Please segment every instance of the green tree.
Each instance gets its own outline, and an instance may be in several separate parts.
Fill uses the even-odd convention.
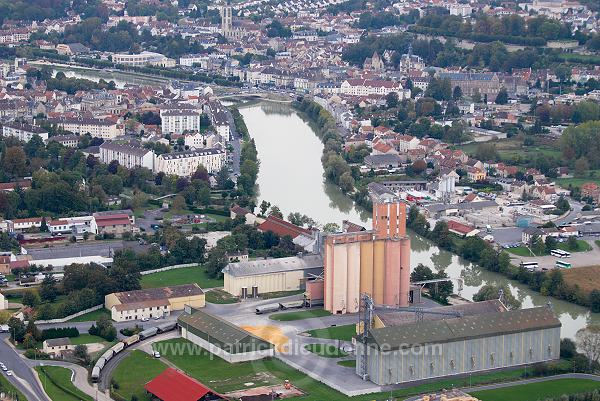
[[[455,101],[460,100],[462,97],[463,96],[462,89],[458,85],[453,89],[453,93],[452,96]]]
[[[58,292],[54,278],[50,275],[47,275],[42,282],[40,288],[40,298],[45,302],[52,302],[57,298]]]
[[[600,290],[596,289],[594,289],[590,294],[590,307],[592,312],[596,313],[600,312]]]
[[[22,342],[26,333],[26,328],[24,323],[19,319],[15,317],[11,317],[8,321],[9,330],[12,338],[14,340],[17,342]]]
[[[503,302],[506,307],[510,309],[519,309],[521,306],[521,301],[514,297],[507,285],[502,286],[498,286],[491,284],[486,284],[478,290],[478,292],[473,296],[473,300],[477,302],[489,300],[499,299],[500,295],[500,290],[504,291],[503,292]]]
[[[567,240],[567,247],[571,250],[573,251],[578,250],[579,246],[577,239],[575,236],[569,236]]]
[[[495,100],[495,103],[500,105],[507,104],[508,102],[508,93],[507,91],[503,86],[498,93]]]
[[[391,91],[393,92],[389,92],[386,96],[386,102],[388,109],[394,108],[398,106],[399,101],[399,97],[397,92]]]
[[[37,306],[40,302],[40,298],[37,292],[33,290],[28,290],[23,293],[22,303],[28,306],[33,307]]]
[[[546,238],[545,243],[545,253],[549,254],[552,250],[556,249],[557,244],[557,240],[552,236],[548,235]]]

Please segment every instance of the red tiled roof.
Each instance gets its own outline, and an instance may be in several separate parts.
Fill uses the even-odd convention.
[[[447,221],[448,230],[453,231],[465,235],[469,233],[475,229],[475,228],[458,222],[456,221],[451,220]]]
[[[198,381],[184,374],[173,368],[168,368],[144,386],[146,390],[158,398],[163,401],[197,401],[206,395],[210,393],[225,399]]]
[[[96,218],[96,223],[98,227],[102,227],[114,225],[130,225],[131,223],[128,217],[109,216],[109,217]]]
[[[289,236],[295,238],[301,235],[309,235],[311,234],[309,230],[295,225],[285,221],[277,217],[270,215],[263,223],[258,226],[258,229],[262,231],[271,231],[281,236]]]

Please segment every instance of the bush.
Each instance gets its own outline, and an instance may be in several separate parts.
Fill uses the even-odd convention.
[[[62,328],[54,328],[46,329],[42,331],[42,338],[43,340],[59,338],[68,337],[78,337],[80,333],[78,329],[74,327],[66,327]]]
[[[50,359],[49,355],[36,349],[27,349],[24,354],[26,358],[31,359]]]

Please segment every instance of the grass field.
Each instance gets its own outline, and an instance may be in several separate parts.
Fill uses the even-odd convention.
[[[160,350],[162,356],[190,375],[217,391],[222,393],[249,387],[256,387],[269,384],[280,384],[286,379],[308,394],[298,400],[305,401],[341,400],[360,401],[368,401],[386,399],[390,392],[363,395],[349,398],[321,383],[294,369],[276,359],[264,359],[259,361],[230,364],[215,356],[211,356],[205,351],[183,339],[177,339],[159,342],[155,349]],[[394,391],[393,396],[401,399],[408,396],[456,387],[466,387],[469,383],[469,377],[442,380]],[[471,376],[471,385],[495,382],[518,380],[523,376],[524,369],[509,370]],[[181,352],[174,354],[168,351],[170,344],[174,347],[181,347],[186,349],[187,344],[191,345],[192,352]],[[136,373],[142,369],[135,369]],[[247,383],[254,383],[248,387]]]
[[[572,394],[585,392],[600,388],[600,382],[584,379],[559,379],[555,380],[498,389],[469,393],[473,396],[483,401],[530,401],[543,400],[547,398],[557,398],[564,394]]]
[[[556,249],[559,249],[574,253],[579,252],[586,252],[592,250],[592,248],[590,244],[583,240],[577,240],[578,249],[574,250],[569,248],[566,242],[557,244]],[[510,248],[505,251],[520,256],[530,257],[532,256],[528,248],[522,245],[515,248]],[[548,255],[551,253],[545,253],[542,255]],[[542,256],[541,254],[536,256]]]
[[[331,313],[322,309],[317,309],[313,310],[309,310],[288,312],[273,314],[268,317],[273,320],[282,321],[291,321],[300,320],[318,317],[323,317],[331,315]]]
[[[206,291],[205,296],[206,302],[217,304],[230,304],[234,303],[239,302],[239,298],[232,295],[221,289],[213,289],[210,291]]]
[[[69,320],[69,322],[78,322],[97,321],[101,316],[105,316],[109,318],[109,320],[111,316],[110,313],[107,309],[102,308],[77,317]]]
[[[338,361],[337,364],[341,366],[351,368],[355,368],[356,366],[356,360],[345,360],[341,361]]]
[[[121,361],[113,373],[112,378],[118,385],[119,389],[113,388],[110,394],[115,393],[126,400],[131,400],[134,394],[139,401],[146,400],[150,400],[150,395],[146,393],[143,387],[147,382],[151,380],[164,371],[167,367],[164,363],[142,351],[137,350],[133,350],[126,358]]]
[[[99,343],[103,344],[107,342],[102,338],[101,337],[88,334],[81,334],[77,337],[71,337],[70,339],[72,344],[77,345],[84,344]]]
[[[521,160],[525,162],[535,159],[541,154],[547,156],[560,158],[561,154],[559,150],[547,144],[539,144],[532,146],[523,146],[523,142],[514,136],[513,138],[503,139],[491,142],[495,145],[499,155],[502,161],[511,162],[517,162]],[[475,156],[479,143],[469,143],[469,144],[458,146],[459,149],[472,156]]]
[[[72,371],[66,368],[55,366],[38,366],[35,367],[45,391],[49,396],[52,401],[91,401],[92,398],[74,386],[71,380]]]
[[[196,283],[202,288],[211,288],[223,286],[223,280],[210,278],[203,267],[198,266],[196,267],[189,267],[170,270],[162,272],[154,273],[142,276],[141,285],[142,283],[142,288],[152,288],[177,285],[185,284]]]
[[[332,358],[339,358],[348,356],[348,354],[339,348],[333,345],[321,344],[316,343],[314,344],[307,344],[304,348],[308,351],[317,355],[321,357]]]
[[[571,269],[566,269],[562,270],[563,279],[567,285],[578,285],[584,293],[589,294],[592,290],[600,288],[600,265],[593,266],[579,267]]]
[[[349,325],[333,326],[332,327],[310,330],[307,332],[310,336],[318,338],[334,339],[346,341],[351,341],[352,337],[356,335],[356,327],[353,323]]]
[[[282,291],[266,293],[260,294],[260,298],[263,299],[272,299],[284,297],[301,294],[305,291],[301,290],[297,290],[299,291]]]

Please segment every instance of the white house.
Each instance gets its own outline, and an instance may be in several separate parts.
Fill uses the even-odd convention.
[[[226,161],[226,156],[225,152],[219,149],[210,148],[204,149],[164,154],[157,156],[155,173],[162,172],[169,175],[176,175],[182,177],[188,177],[192,175],[200,165],[204,166],[210,174],[218,172],[222,168]]]

